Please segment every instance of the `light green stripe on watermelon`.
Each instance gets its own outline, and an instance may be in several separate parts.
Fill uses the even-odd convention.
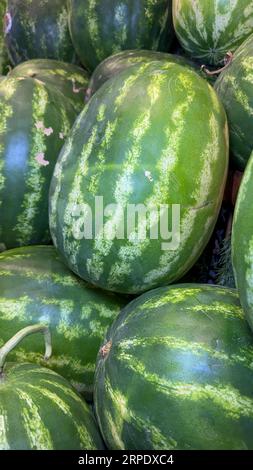
[[[253,206],[253,186],[252,182],[253,176],[253,154],[252,154],[245,171],[239,192],[234,216],[232,236],[232,260],[236,282],[239,292],[240,300],[246,316],[251,328],[253,329],[253,227],[251,215]]]
[[[224,58],[226,53],[230,51],[234,52],[252,32],[253,26],[253,6],[251,0],[225,0],[221,2],[220,0],[197,0],[193,2],[190,0],[173,0],[173,18],[175,30],[180,43],[189,54],[194,58],[215,65],[219,64]]]
[[[252,433],[253,427],[253,398],[252,393],[253,339],[247,324],[242,314],[228,316],[223,312],[240,308],[239,299],[236,291],[216,286],[188,284],[156,289],[145,294],[131,302],[121,313],[107,333],[98,358],[96,370],[95,407],[98,421],[107,445],[112,449],[159,449],[192,450],[253,449]],[[156,433],[149,432],[151,428],[156,429]],[[174,301],[170,303],[170,293]]]

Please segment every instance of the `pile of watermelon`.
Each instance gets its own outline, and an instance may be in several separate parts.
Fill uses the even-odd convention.
[[[251,0],[76,0],[0,0],[1,31],[0,40],[0,450],[253,450],[253,8]]]

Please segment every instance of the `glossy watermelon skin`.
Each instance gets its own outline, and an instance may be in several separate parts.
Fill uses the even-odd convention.
[[[0,84],[0,223],[0,243],[9,248],[34,244],[48,244],[51,239],[48,226],[48,191],[55,163],[65,139],[73,124],[77,114],[70,101],[59,91],[38,80],[31,78],[16,78],[6,77]]]
[[[173,19],[175,31],[179,41],[192,58],[200,60],[205,64],[217,65],[221,64],[225,56],[228,51],[234,52],[253,31],[253,6],[251,0],[236,0],[232,2],[229,0],[173,0]]]
[[[131,0],[94,0],[69,0],[69,23],[72,40],[77,54],[85,67],[93,71],[99,63],[111,55],[122,50],[135,49],[148,49],[153,50],[168,51],[171,45],[173,36],[172,15],[172,0],[135,0],[135,3]]]
[[[173,62],[191,67],[197,69],[192,63],[183,57],[178,55],[154,51],[144,50],[130,50],[117,53],[107,58],[97,66],[91,77],[88,90],[87,91],[87,100],[109,79],[132,66],[139,64],[151,62],[153,60],[158,61]]]
[[[1,422],[0,450],[96,450],[105,448],[96,425],[94,418],[87,405],[66,380],[54,372],[36,365],[7,363],[0,381],[0,400]]]
[[[97,362],[95,388],[95,407],[99,425],[106,443],[110,449],[200,450],[244,450],[253,448],[253,379],[252,370],[253,348],[253,338],[242,311],[236,291],[216,286],[187,284],[157,289],[147,293],[134,300],[124,309],[107,334]]]
[[[244,170],[246,166],[252,151],[253,145],[252,119],[253,107],[253,83],[252,79],[253,61],[253,34],[237,49],[232,63],[219,77],[215,84],[215,88],[220,98],[223,103],[228,117],[230,134],[230,145],[234,164],[238,170]]]
[[[226,116],[216,94],[211,86],[190,69],[171,63],[152,62],[135,66],[114,77],[101,87],[78,118],[62,151],[56,166],[50,192],[50,227],[54,243],[70,268],[82,278],[104,289],[124,293],[135,294],[178,280],[194,263],[208,241],[216,221],[221,202],[227,172],[228,156],[228,140]],[[181,205],[180,226],[180,243],[175,255],[175,250],[162,251],[162,238],[150,239],[149,233],[144,241],[131,233],[124,239],[109,240],[112,222],[118,228],[127,225],[127,204],[144,204],[146,208],[168,203],[169,222],[172,218],[171,204]],[[117,204],[124,208],[123,216],[108,215],[104,220],[104,231],[93,231],[91,239],[76,236],[74,229],[80,224],[86,226],[86,218],[81,210],[79,218],[74,209],[87,203],[95,215],[96,196],[102,196],[104,209],[108,204]],[[188,170],[190,161],[192,172]]]
[[[29,77],[36,78],[51,86],[53,86],[63,93],[64,97],[68,98],[77,112],[81,112],[85,105],[85,96],[89,81],[89,75],[87,71],[73,64],[64,63],[64,62],[47,59],[36,59],[24,62],[13,69],[9,75],[12,77]]]
[[[16,65],[24,61],[35,58],[43,58],[59,60],[72,63],[75,59],[75,55],[68,28],[67,0],[7,0],[7,14],[5,22],[5,39],[9,56],[13,64]]]
[[[251,328],[253,329],[253,223],[252,219],[253,203],[253,154],[252,154],[247,166],[240,188],[236,205],[233,225],[232,242],[232,254],[235,278],[239,292],[240,300]]]
[[[31,335],[9,354],[9,359],[17,362],[32,362],[51,368],[66,378],[81,392],[91,399],[93,387],[95,364],[98,351],[106,331],[127,301],[118,297],[93,288],[73,275],[63,263],[52,246],[36,246],[14,249],[0,254],[0,347],[19,330],[33,324],[41,323],[49,325],[52,336],[53,346],[53,357],[45,362],[41,353],[43,349],[43,338],[36,335]]]

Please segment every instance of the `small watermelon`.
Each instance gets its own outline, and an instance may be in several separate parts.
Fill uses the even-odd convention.
[[[219,65],[228,51],[234,52],[253,31],[253,7],[252,0],[173,0],[173,18],[175,30],[179,41],[183,47],[189,54],[193,58],[209,64]]]
[[[99,355],[96,369],[95,390],[95,407],[98,420],[105,442],[110,449],[201,450],[253,450],[253,337],[245,319],[235,290],[213,286],[190,284],[160,288],[145,294],[133,301],[124,309],[107,334]]]

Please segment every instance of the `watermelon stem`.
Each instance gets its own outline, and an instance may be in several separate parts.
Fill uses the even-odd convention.
[[[226,53],[224,60],[224,64],[225,64],[222,68],[212,71],[211,71],[204,65],[201,66],[201,70],[207,75],[209,76],[218,75],[229,67],[233,60],[234,56],[234,54],[230,51]]]
[[[26,337],[32,334],[36,333],[40,333],[44,334],[45,344],[45,352],[44,359],[47,360],[51,357],[52,353],[52,343],[50,330],[47,326],[39,324],[29,326],[21,330],[8,341],[0,350],[0,378],[2,374],[3,376],[3,371],[7,355]]]

